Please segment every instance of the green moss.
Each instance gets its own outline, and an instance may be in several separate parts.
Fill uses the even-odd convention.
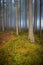
[[[35,35],[35,41],[40,44],[43,44],[43,34],[41,37],[37,35]]]
[[[12,38],[7,42],[6,43],[3,48],[0,49],[0,56],[1,62],[0,60],[0,65],[43,65],[43,47],[37,43],[38,44],[34,43],[30,43],[27,38],[27,33],[23,34],[20,34],[18,37],[14,34],[13,33],[14,37]],[[38,38],[38,37],[37,36],[37,38]]]

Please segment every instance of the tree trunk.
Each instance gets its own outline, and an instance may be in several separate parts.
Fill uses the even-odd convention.
[[[10,4],[10,0],[9,1],[9,30],[10,28],[10,22],[11,24],[10,17],[11,13],[10,8],[11,8]]]
[[[21,33],[21,0],[20,1],[20,30],[19,30]]]
[[[42,8],[42,4],[41,0],[40,1],[40,38],[41,36],[41,16]]]
[[[18,0],[16,2],[16,35],[18,35]]]
[[[1,0],[0,1],[0,31],[1,29]]]
[[[38,31],[37,30],[37,0],[35,0],[34,3],[34,32]]]
[[[32,16],[32,0],[29,0],[29,34],[28,38],[30,41],[31,42],[35,42],[34,38],[33,27]]]
[[[2,5],[2,31],[4,31],[4,0],[3,0]]]
[[[12,19],[12,0],[10,0],[10,20],[11,30],[12,28],[12,22],[13,24]]]
[[[27,28],[27,16],[26,9],[27,1],[25,0],[25,31]]]
[[[1,5],[1,0],[0,1],[0,7]]]

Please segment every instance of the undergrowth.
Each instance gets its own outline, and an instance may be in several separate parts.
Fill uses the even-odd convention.
[[[19,34],[19,36],[16,36],[15,33],[13,33],[14,37],[7,42],[6,43],[3,48],[0,48],[0,65],[43,65],[43,48],[40,44],[39,46],[39,43],[35,44],[37,43],[31,43],[28,41],[27,36],[28,36],[27,33],[23,34]],[[38,40],[38,38],[39,37],[35,36],[35,39]],[[38,43],[40,41],[39,39]]]

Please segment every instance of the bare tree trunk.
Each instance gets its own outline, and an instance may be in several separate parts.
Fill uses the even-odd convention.
[[[4,31],[4,0],[3,0],[2,7],[2,31]]]
[[[0,31],[1,29],[1,0],[0,1]]]
[[[35,42],[34,38],[33,27],[32,16],[32,0],[29,0],[29,33],[28,38],[31,42]]]
[[[16,2],[16,33],[18,36],[18,0]]]
[[[19,30],[21,33],[21,0],[20,1],[20,30]]]
[[[0,7],[1,5],[1,0],[0,1]]]
[[[41,16],[42,8],[42,4],[41,0],[40,1],[40,38],[41,36]]]
[[[27,4],[26,0],[25,1],[25,29],[27,29],[27,17],[26,8],[26,4]]]
[[[12,28],[12,0],[10,0],[10,20],[11,30]]]
[[[37,0],[35,0],[34,3],[34,32],[38,31],[37,30]]]
[[[10,13],[11,15],[10,10],[10,0],[9,1],[9,30],[10,28]]]

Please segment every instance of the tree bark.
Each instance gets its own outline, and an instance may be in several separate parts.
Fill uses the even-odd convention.
[[[25,1],[25,31],[27,28],[27,17],[26,8],[26,4],[27,4],[26,0]]]
[[[2,31],[4,31],[4,0],[3,0],[2,5]]]
[[[9,1],[9,28],[10,30],[10,25],[11,21],[10,20],[11,18],[10,17],[11,13],[10,8],[11,8],[10,4],[10,0]]]
[[[1,5],[1,0],[0,1],[0,7]]]
[[[30,41],[31,42],[35,42],[34,38],[33,27],[32,16],[32,0],[29,0],[29,33],[28,38]]]
[[[40,38],[41,36],[41,16],[42,8],[42,4],[41,0],[40,1]]]
[[[34,32],[38,31],[37,30],[37,0],[35,0],[34,3]]]
[[[19,30],[21,33],[21,0],[20,1],[20,30]]]
[[[16,35],[18,35],[18,0],[16,2]]]

